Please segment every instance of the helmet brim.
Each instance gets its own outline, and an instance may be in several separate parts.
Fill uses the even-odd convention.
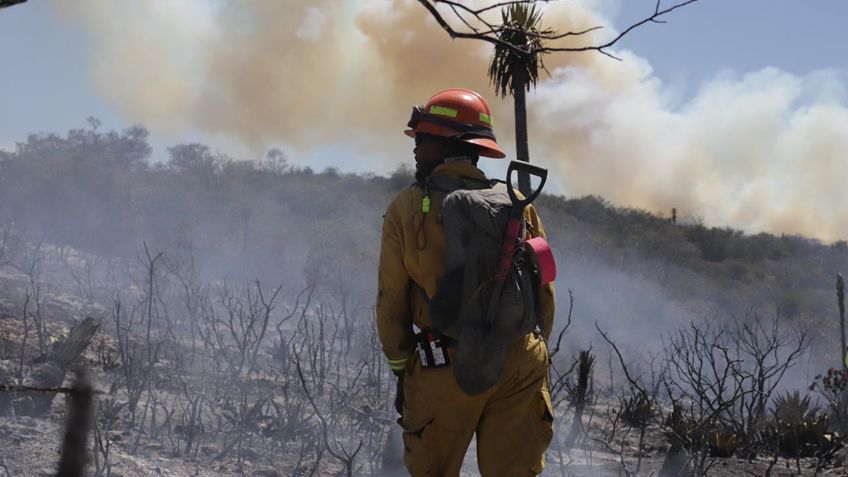
[[[481,149],[479,155],[485,157],[499,159],[507,157],[506,154],[494,140],[486,138],[470,138],[466,139],[461,139],[461,141],[479,146]],[[415,138],[417,130],[412,129],[404,130],[404,134],[412,138]],[[427,133],[438,135],[443,137],[447,135],[442,132],[437,130]]]
[[[463,139],[464,142],[474,144],[481,147],[480,156],[498,159],[504,158],[507,156],[500,147],[494,140],[486,138],[473,138],[469,139]]]

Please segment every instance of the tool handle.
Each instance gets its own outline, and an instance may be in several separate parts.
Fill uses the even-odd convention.
[[[495,282],[504,282],[506,278],[512,260],[512,256],[521,226],[522,217],[510,217],[503,239],[499,258],[495,276]]]
[[[547,169],[525,162],[519,161],[511,161],[508,167],[507,174],[507,189],[514,208],[522,209],[534,201],[541,192],[546,182],[548,173]],[[517,171],[520,172],[525,172],[529,175],[539,177],[541,181],[539,185],[535,190],[531,192],[529,196],[522,200],[518,199],[512,183],[512,174]]]

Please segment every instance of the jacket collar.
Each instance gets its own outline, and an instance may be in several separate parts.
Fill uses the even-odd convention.
[[[455,159],[438,165],[433,171],[431,175],[444,175],[457,180],[465,178],[483,181],[488,181],[485,173],[472,163],[471,160],[459,160]]]

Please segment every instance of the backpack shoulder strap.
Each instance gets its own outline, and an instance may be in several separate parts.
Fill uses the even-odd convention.
[[[457,179],[441,174],[435,174],[414,183],[413,186],[423,188],[425,191],[438,190],[448,194],[457,190],[469,188],[467,183],[472,182],[480,184],[487,188],[491,189],[500,184],[505,184],[505,181],[497,179],[487,179],[483,180],[476,178],[464,176]],[[469,187],[477,189],[481,187]]]
[[[462,180],[454,179],[445,175],[431,175],[424,180],[424,186],[429,188],[431,190],[438,190],[448,194],[454,191],[465,188]]]

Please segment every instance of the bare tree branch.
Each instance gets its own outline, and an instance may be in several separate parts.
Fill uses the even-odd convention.
[[[6,391],[17,392],[33,392],[56,393],[68,394],[74,391],[72,388],[64,387],[57,387],[47,388],[32,386],[22,385],[4,384],[0,386],[0,392]]]
[[[518,0],[501,2],[477,9],[473,9],[458,2],[450,0],[433,0],[434,3],[451,5],[464,10],[473,15],[478,16],[491,10],[499,8],[506,7],[513,5],[524,4],[549,3],[556,0]]]
[[[321,413],[314,399],[309,390],[308,386],[304,377],[297,352],[293,353],[297,372],[302,388],[316,416],[319,420],[325,449],[335,458],[345,465],[346,471],[348,477],[352,476],[352,472],[353,462],[363,446],[364,441],[360,439],[356,449],[351,453],[339,443],[340,451],[339,453],[330,446],[328,434],[328,421]]]
[[[652,14],[629,26],[611,40],[601,44],[570,47],[546,47],[537,48],[517,46],[501,40],[501,34],[512,28],[502,25],[495,25],[482,16],[494,9],[523,4],[550,3],[551,0],[520,0],[499,2],[483,7],[475,9],[454,0],[418,0],[440,26],[451,38],[474,39],[487,42],[506,49],[520,55],[534,55],[555,52],[577,52],[596,51],[614,59],[621,59],[606,51],[635,29],[647,23],[664,23],[661,17],[699,0],[684,0],[665,8],[661,8],[661,0],[657,0],[655,8]],[[524,32],[530,37],[551,41],[573,36],[581,36],[602,29],[601,25],[582,30],[560,33],[550,30],[542,32]],[[438,5],[448,6],[457,18],[467,27],[468,31],[460,31],[452,27],[438,9]],[[486,30],[473,26],[473,22],[485,25]],[[470,22],[468,16],[474,17]]]
[[[654,14],[638,22],[631,25],[611,40],[603,44],[599,45],[580,47],[574,48],[570,47],[560,48],[543,48],[539,53],[559,51],[577,52],[584,51],[597,51],[613,58],[617,58],[603,50],[614,45],[625,36],[633,30],[649,22],[655,23],[659,23],[658,18],[675,10],[684,6],[697,2],[699,0],[688,0],[674,5],[666,9],[660,10],[660,0],[658,0]]]
[[[572,321],[572,315],[574,303],[574,297],[573,290],[569,289],[569,297],[570,301],[569,306],[569,311],[567,317],[567,321],[565,325],[559,333],[556,346],[554,350],[549,353],[551,358],[559,352],[562,339],[564,335],[567,331],[571,325]]]
[[[418,0],[429,12],[435,20],[449,35],[453,39],[457,38],[474,39],[488,42],[494,45],[499,45],[516,53],[524,55],[531,54],[531,51],[521,48],[499,39],[497,35],[499,30],[493,27],[484,32],[475,31],[471,32],[458,32],[451,27],[436,8],[435,3],[431,3],[431,1],[435,2],[437,0]],[[488,23],[478,17],[476,17],[484,24]],[[531,0],[524,1],[515,3],[526,3]]]
[[[24,3],[28,0],[0,0],[0,9],[12,6],[23,3]]]
[[[478,29],[472,26],[462,15],[458,10],[457,6],[455,5],[451,5],[451,8],[457,18],[459,18],[468,28],[476,33],[478,32]]]

